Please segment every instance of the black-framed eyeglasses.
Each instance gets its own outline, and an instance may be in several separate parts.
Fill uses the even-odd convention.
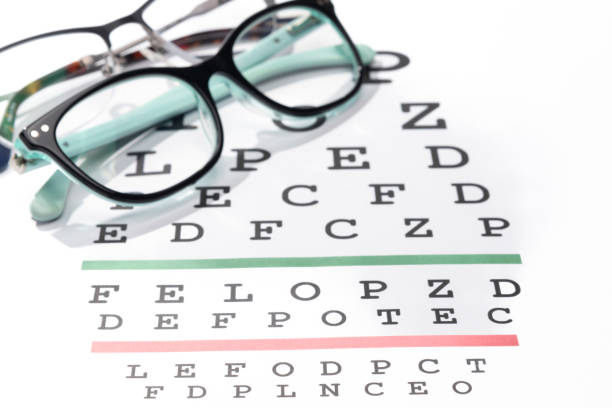
[[[374,52],[367,47],[355,45],[339,21],[329,0],[296,0],[260,11],[246,20],[228,36],[215,56],[195,66],[175,68],[153,68],[134,70],[117,75],[72,97],[26,128],[20,135],[17,148],[20,152],[16,165],[22,172],[44,164],[51,158],[71,177],[101,196],[119,203],[146,203],[167,197],[200,179],[218,161],[223,145],[223,132],[217,106],[230,96],[255,105],[275,118],[292,120],[306,124],[321,117],[336,114],[357,95],[365,76],[364,63],[372,60]],[[261,31],[261,27],[271,25],[275,28]],[[167,126],[178,119],[179,126]],[[145,157],[149,168],[144,169]]]
[[[10,146],[18,131],[30,121],[45,112],[75,91],[127,67],[133,67],[143,60],[160,58],[154,54],[173,54],[192,64],[199,63],[198,58],[188,51],[192,48],[215,41],[220,41],[219,35],[227,34],[227,30],[204,31],[190,32],[178,38],[173,34],[189,21],[231,1],[227,0],[188,0],[184,1],[170,0],[147,0],[131,14],[102,25],[64,29],[35,35],[0,47],[0,64],[4,69],[5,74],[0,76],[0,172],[4,169],[8,161]],[[133,38],[114,38],[118,29],[128,25],[138,26]],[[275,0],[264,0],[267,5],[273,5]],[[17,68],[8,71],[8,66]]]

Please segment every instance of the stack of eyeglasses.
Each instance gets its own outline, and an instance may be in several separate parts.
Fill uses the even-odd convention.
[[[372,62],[375,53],[368,47],[354,44],[339,21],[330,0],[298,0],[276,5],[266,0],[269,7],[254,14],[234,29],[192,30],[196,18],[232,0],[210,0],[189,6],[190,12],[168,19],[169,15],[189,1],[149,0],[131,15],[102,26],[64,30],[40,35],[0,48],[0,61],[26,61],[34,48],[46,50],[50,63],[34,64],[10,77],[0,92],[0,114],[5,104],[0,130],[0,137],[7,147],[12,147],[11,164],[21,173],[55,162],[60,168],[38,192],[31,206],[33,219],[43,222],[54,220],[62,214],[71,181],[78,182],[102,197],[119,204],[142,204],[166,198],[194,183],[215,165],[223,149],[223,131],[217,107],[232,98],[248,103],[272,118],[308,127],[314,121],[337,114],[355,99],[365,77],[365,66]],[[117,46],[113,41],[113,32],[126,24],[135,24],[142,28],[143,36]],[[158,171],[143,171],[144,156],[149,167]],[[64,47],[49,47],[50,41],[62,43]],[[70,59],[66,52],[77,52]],[[50,72],[45,67],[59,68]]]

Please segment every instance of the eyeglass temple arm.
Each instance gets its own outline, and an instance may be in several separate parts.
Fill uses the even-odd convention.
[[[12,142],[14,130],[14,124],[17,117],[17,111],[21,104],[31,96],[43,89],[50,86],[63,81],[78,77],[97,70],[93,65],[89,65],[87,60],[82,59],[52,72],[28,84],[20,90],[12,94],[2,119],[0,126],[0,137],[5,139],[8,143]]]

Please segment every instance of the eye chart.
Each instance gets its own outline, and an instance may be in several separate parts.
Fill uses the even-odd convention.
[[[608,110],[599,95],[610,91],[610,32],[597,9],[552,3],[431,2],[427,4],[350,2],[334,1],[338,15],[356,43],[369,45],[378,53],[358,99],[342,114],[297,133],[290,124],[272,121],[236,102],[220,108],[225,134],[223,155],[213,170],[185,193],[166,201],[143,207],[114,206],[74,186],[64,215],[55,222],[37,225],[29,218],[28,201],[50,173],[47,169],[20,176],[5,171],[0,176],[5,195],[2,246],[3,269],[2,406],[50,404],[101,406],[328,406],[506,406],[538,402],[607,406],[605,392],[610,336],[605,300],[610,282],[605,265],[593,254],[606,253],[604,198],[597,191],[603,185],[594,179],[606,154],[594,142],[609,137]],[[173,164],[157,162],[148,152],[133,153],[133,170],[141,177],[163,177]],[[568,20],[581,27],[568,34]]]

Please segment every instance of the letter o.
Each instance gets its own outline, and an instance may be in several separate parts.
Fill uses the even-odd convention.
[[[339,326],[345,323],[346,321],[346,316],[343,312],[336,310],[332,310],[325,312],[322,316],[322,320],[326,325],[333,326]],[[328,316],[332,314],[336,314],[340,316],[340,320],[339,321],[335,323],[329,322],[328,317]]]
[[[280,377],[285,377],[289,376],[294,372],[294,368],[290,363],[284,362],[279,362],[273,366],[272,370],[274,374]],[[288,369],[286,373],[280,373],[278,370],[281,365],[284,366],[288,367]]]
[[[472,391],[472,387],[471,384],[465,381],[458,381],[454,383],[452,387],[455,392],[455,393],[463,395],[470,393]],[[462,392],[459,388],[459,384],[463,386],[464,390]]]
[[[295,284],[291,289],[291,296],[298,300],[307,301],[313,300],[319,296],[321,292],[319,286],[313,283],[309,282],[302,282]],[[309,297],[305,297],[299,296],[297,292],[299,288],[303,286],[309,286],[313,288],[313,294]]]

